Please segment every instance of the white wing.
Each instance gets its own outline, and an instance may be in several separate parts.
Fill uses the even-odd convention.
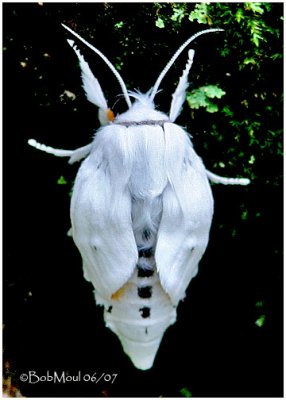
[[[83,260],[84,276],[91,281],[96,290],[103,298],[108,299],[127,282],[134,270],[138,259],[138,253],[132,229],[131,212],[131,197],[125,186],[126,178],[123,168],[118,168],[118,156],[106,148],[102,152],[102,145],[104,146],[104,136],[98,132],[96,148],[82,164],[76,178],[71,204],[72,236],[81,254]],[[108,138],[108,132],[105,127],[104,135]],[[116,132],[120,139],[120,128]]]
[[[169,182],[163,194],[163,211],[158,233],[158,238],[155,255],[156,262],[161,284],[172,300],[173,304],[177,304],[185,295],[185,291],[192,277],[196,275],[199,262],[207,246],[213,211],[213,199],[204,167],[200,159],[194,151],[184,131],[179,127],[173,124],[165,124],[166,156],[166,166]]]

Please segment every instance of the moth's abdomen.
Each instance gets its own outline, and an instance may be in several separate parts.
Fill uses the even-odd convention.
[[[103,304],[105,309],[104,316],[106,324],[119,338],[124,350],[129,356],[136,367],[143,370],[149,369],[152,365],[164,333],[167,328],[176,321],[176,308],[172,305],[169,297],[161,286],[158,275],[154,268],[142,268],[140,265],[149,261],[151,265],[155,263],[152,257],[147,259],[142,258],[140,258],[132,276],[125,285],[113,294],[111,301],[107,301],[101,298],[96,297],[97,302]]]

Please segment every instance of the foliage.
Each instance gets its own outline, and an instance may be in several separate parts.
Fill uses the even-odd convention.
[[[174,3],[170,5],[157,5],[157,27],[177,30],[179,25],[185,23],[198,24],[198,30],[202,29],[200,25],[207,27],[225,27],[223,37],[217,45],[217,60],[209,59],[203,59],[204,65],[198,73],[198,83],[203,82],[201,86],[191,89],[187,97],[188,104],[192,110],[192,125],[199,134],[200,129],[207,131],[209,136],[213,138],[204,147],[207,151],[211,145],[213,149],[219,149],[223,140],[225,151],[223,160],[217,161],[213,160],[211,166],[223,174],[222,168],[226,168],[228,174],[239,165],[242,174],[249,177],[253,180],[262,179],[269,184],[279,185],[282,173],[277,173],[282,163],[282,65],[281,61],[282,57],[282,17],[276,5],[272,3],[251,2],[239,3],[216,3]],[[215,118],[209,118],[212,122],[201,128],[202,112],[199,107],[204,107],[207,112],[212,113],[217,112]],[[217,88],[223,91],[216,97],[221,100],[216,104],[211,101],[211,97],[206,91],[208,87]],[[269,170],[263,171],[264,177],[261,176],[261,161],[268,158],[270,166],[276,171],[273,175]],[[216,82],[208,80],[206,72],[210,70],[212,64],[216,70],[217,74],[209,73],[209,79],[216,77]]]
[[[219,100],[224,94],[225,96],[225,92],[217,86],[215,85],[210,85],[206,86],[203,86],[197,89],[195,89],[190,93],[187,96],[187,101],[191,109],[197,109],[200,107],[205,107],[207,111],[211,113],[219,111],[218,110],[218,106],[213,102],[210,99],[218,98]]]

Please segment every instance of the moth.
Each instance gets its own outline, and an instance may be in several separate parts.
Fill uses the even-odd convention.
[[[72,39],[67,41],[78,57],[84,90],[89,101],[99,108],[98,115],[101,126],[91,143],[75,150],[56,149],[39,143],[32,138],[28,142],[31,146],[56,156],[70,157],[69,164],[83,159],[75,180],[70,206],[71,235],[82,257],[84,278],[93,284],[96,303],[104,307],[104,319],[107,327],[117,335],[125,352],[136,368],[143,370],[151,368],[166,329],[176,321],[176,307],[185,296],[185,292],[191,280],[198,273],[198,264],[207,247],[213,212],[213,198],[209,182],[244,185],[249,183],[249,179],[221,177],[207,170],[194,149],[188,133],[175,123],[184,102],[188,85],[188,75],[193,62],[194,50],[189,49],[187,63],[173,95],[169,115],[155,110],[154,99],[163,79],[177,58],[196,37],[222,29],[209,29],[201,31],[192,36],[178,49],[160,74],[153,87],[145,95],[137,91],[130,92],[116,69],[100,51],[64,24],[66,30],[102,58],[117,79],[128,107],[126,112],[115,116],[109,107],[99,83]]]

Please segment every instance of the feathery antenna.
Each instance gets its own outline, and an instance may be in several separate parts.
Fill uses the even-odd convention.
[[[169,70],[175,61],[184,49],[194,40],[199,36],[208,33],[220,31],[224,31],[225,30],[221,29],[211,28],[213,29],[209,29],[201,31],[197,33],[190,37],[187,41],[183,43],[170,60],[162,71],[157,80],[153,88],[151,93],[150,98],[153,101],[156,94],[161,83],[161,82],[166,74]]]
[[[103,92],[99,83],[91,71],[88,64],[84,59],[79,50],[75,47],[74,40],[67,39],[67,41],[72,48],[75,52],[79,60],[80,65],[83,84],[84,89],[88,100],[99,108],[106,109],[108,108],[107,102],[104,96]]]
[[[195,53],[193,49],[188,50],[188,60],[185,68],[181,77],[180,77],[178,85],[173,95],[169,116],[171,122],[174,122],[178,116],[180,112],[182,106],[185,100],[186,95],[186,91],[188,87],[188,75],[192,65],[194,56]]]
[[[67,26],[63,24],[61,24],[65,29],[91,49],[102,58],[102,60],[106,63],[113,73],[117,79],[120,85],[123,94],[127,104],[130,109],[132,105],[132,104],[125,84],[122,78],[118,72],[113,65],[102,52],[89,43],[78,34],[72,30],[72,29]]]

